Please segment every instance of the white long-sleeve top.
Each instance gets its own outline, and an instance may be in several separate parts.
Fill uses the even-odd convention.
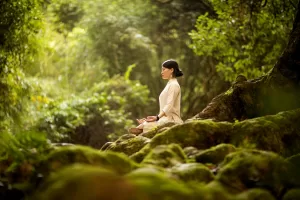
[[[183,122],[180,116],[180,111],[181,93],[181,89],[179,84],[176,78],[174,78],[169,80],[167,84],[161,93],[159,97],[160,112],[164,112],[166,116],[162,117],[159,121],[159,122],[168,121],[179,123],[183,123]]]

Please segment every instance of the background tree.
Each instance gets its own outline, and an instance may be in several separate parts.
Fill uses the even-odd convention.
[[[274,114],[281,111],[299,108],[299,76],[299,56],[300,48],[300,17],[299,13],[300,7],[300,3],[298,3],[297,11],[290,36],[289,37],[289,41],[283,53],[279,58],[277,62],[269,73],[259,78],[247,81],[245,78],[240,81],[237,81],[227,92],[220,95],[213,99],[213,101],[201,112],[196,116],[202,118],[211,118],[223,121],[223,120],[232,121],[235,119],[241,120],[239,119],[251,118],[270,114]]]
[[[24,75],[21,70],[25,67],[24,63],[29,59],[32,59],[37,51],[36,46],[37,39],[35,36],[36,34],[42,26],[41,16],[41,12],[40,8],[42,1],[36,0],[32,1],[26,0],[17,1],[13,0],[5,0],[0,2],[0,11],[1,15],[0,20],[0,100],[0,115],[1,127],[6,126],[6,122],[13,120],[18,120],[23,109],[23,100],[27,97],[29,86],[24,79]]]
[[[268,3],[263,1],[247,2],[225,1],[212,0],[211,2],[217,16],[211,15],[202,15],[198,18],[196,26],[197,30],[192,31],[190,34],[193,41],[191,47],[197,55],[205,55],[214,57],[217,63],[216,67],[217,71],[224,75],[225,79],[231,82],[235,80],[237,74],[242,74],[248,78],[254,78],[269,71],[277,60],[287,43],[289,34],[291,29],[295,11],[296,0],[292,1],[273,1]]]

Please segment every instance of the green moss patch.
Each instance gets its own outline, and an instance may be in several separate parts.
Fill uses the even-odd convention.
[[[122,177],[110,170],[97,167],[89,165],[75,164],[64,168],[52,174],[38,191],[32,199],[35,200],[88,200],[104,199],[125,200],[134,200],[135,192],[135,187]]]
[[[236,151],[236,147],[230,144],[220,144],[216,146],[198,153],[195,157],[196,161],[200,163],[208,163],[217,164],[221,163],[228,154]]]
[[[138,165],[127,157],[126,155],[119,153],[107,151],[108,152],[103,152],[93,149],[89,147],[79,146],[70,146],[68,147],[62,147],[51,152],[43,162],[43,167],[46,172],[50,172],[55,171],[60,168],[74,163],[79,163],[105,167],[111,169],[116,172],[121,174],[125,174],[138,167]]]
[[[285,200],[299,200],[300,198],[300,188],[294,188],[296,189],[292,189],[288,191],[287,192],[283,197],[282,199]]]
[[[281,195],[287,187],[296,186],[296,180],[291,171],[292,167],[290,163],[283,158],[271,152],[262,151],[254,150],[242,150],[237,152],[229,154],[221,165],[220,169],[216,177],[216,180],[238,191],[244,191],[250,188],[263,188],[269,191],[277,197]]]
[[[263,189],[256,188],[254,189],[249,189],[249,190],[242,193],[234,197],[233,200],[276,200],[274,196],[268,191]]]
[[[131,155],[136,152],[137,152],[150,142],[150,139],[141,136],[137,136],[121,141],[119,140],[114,143],[113,143],[106,149],[109,150],[117,152],[122,152],[126,154],[127,155]]]
[[[207,183],[213,180],[214,178],[214,176],[210,170],[205,166],[201,164],[197,163],[187,163],[183,164],[177,165],[171,168],[170,171],[173,174],[177,176],[183,181],[185,182],[190,181],[195,181],[200,182]]]
[[[171,167],[178,164],[185,163],[186,161],[186,157],[182,150],[180,146],[176,144],[172,144],[168,145],[160,145],[151,150],[150,152],[145,158],[142,162],[141,164],[145,165],[152,165],[164,167]]]

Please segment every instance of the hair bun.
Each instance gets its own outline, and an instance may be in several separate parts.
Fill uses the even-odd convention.
[[[177,77],[183,76],[183,72],[179,69],[177,69],[175,75]]]

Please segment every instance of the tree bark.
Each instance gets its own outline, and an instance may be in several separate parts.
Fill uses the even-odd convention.
[[[290,36],[288,44],[282,55],[269,73],[256,79],[250,80],[246,80],[246,78],[240,75],[237,78],[236,82],[225,92],[216,97],[200,112],[193,118],[208,119],[213,119],[217,121],[229,121],[242,120],[271,114],[275,114],[281,111],[295,109],[300,107],[300,84],[299,86],[300,78],[300,3],[299,1],[297,11],[292,30]]]

